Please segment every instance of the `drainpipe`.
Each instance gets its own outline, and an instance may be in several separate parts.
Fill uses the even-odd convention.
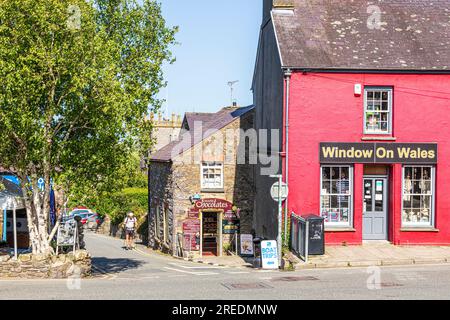
[[[284,75],[286,83],[285,106],[285,182],[289,185],[289,144],[289,120],[290,86],[290,79],[292,73],[290,69],[284,70]],[[288,200],[288,196],[285,201],[284,220],[284,232],[285,236],[284,243],[287,247],[288,243],[287,235],[288,221],[288,209],[289,211]]]

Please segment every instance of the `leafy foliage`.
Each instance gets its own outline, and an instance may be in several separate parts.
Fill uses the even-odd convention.
[[[112,224],[118,224],[123,221],[127,212],[132,211],[138,219],[146,215],[148,206],[148,188],[126,188],[117,193],[107,194],[95,199],[91,198],[86,200],[83,204],[94,210],[102,216],[106,215],[110,216]]]
[[[22,189],[26,195],[27,213],[33,252],[38,253],[47,250],[48,187],[42,195],[38,192],[37,179],[42,176],[48,186],[51,177],[67,191],[75,189],[97,194],[105,192],[117,181],[130,158],[130,154],[135,150],[146,151],[151,143],[150,137],[151,123],[144,120],[150,109],[156,109],[161,105],[155,94],[164,84],[161,67],[163,63],[173,61],[169,48],[174,42],[175,28],[166,27],[159,4],[152,0],[69,0],[0,0],[0,77],[2,81],[0,92],[0,156],[3,166],[14,168],[23,182]]]

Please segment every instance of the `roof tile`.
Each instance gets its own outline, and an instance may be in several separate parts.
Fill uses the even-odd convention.
[[[291,0],[295,5],[294,14],[288,15],[278,11],[273,11],[273,19],[284,66],[296,68],[340,69],[432,70],[450,70],[450,0],[406,0],[374,1],[352,0],[348,1],[336,0]]]

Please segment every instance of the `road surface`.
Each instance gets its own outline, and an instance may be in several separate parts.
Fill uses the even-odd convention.
[[[122,249],[123,241],[105,236],[88,233],[85,237],[88,249],[92,255],[94,268],[93,277],[88,279],[48,280],[0,280],[0,299],[7,299],[142,299],[270,299],[345,299],[450,299],[450,265],[432,265],[397,267],[302,270],[294,272],[269,271],[240,268],[217,267],[179,260],[163,255],[141,251],[126,251]]]

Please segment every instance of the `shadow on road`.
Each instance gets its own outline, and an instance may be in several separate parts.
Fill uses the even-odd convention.
[[[145,262],[139,260],[124,258],[116,258],[96,257],[92,258],[93,273],[118,273],[126,271],[132,269],[136,269],[141,266]]]

